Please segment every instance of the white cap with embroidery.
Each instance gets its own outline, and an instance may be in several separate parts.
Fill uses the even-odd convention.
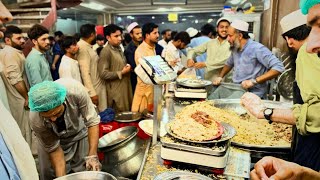
[[[216,26],[218,26],[218,25],[222,20],[227,21],[230,23],[231,23],[231,20],[230,19],[225,17],[222,17],[218,19],[216,23]]]
[[[130,24],[127,28],[128,33],[129,33],[137,26],[139,26],[137,22],[134,22]]]

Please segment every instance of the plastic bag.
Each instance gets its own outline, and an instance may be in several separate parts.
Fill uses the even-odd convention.
[[[196,72],[195,68],[188,68],[182,72],[178,77],[178,79],[183,79],[181,78],[186,79],[197,79]]]

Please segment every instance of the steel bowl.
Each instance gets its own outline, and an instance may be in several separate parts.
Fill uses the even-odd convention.
[[[138,133],[138,129],[136,127],[132,126],[125,126],[127,127],[120,128],[113,131],[103,136],[99,139],[98,148],[109,148],[126,140],[133,136],[134,136]]]
[[[99,171],[82,171],[84,172],[80,172],[74,173],[64,176],[54,179],[56,180],[117,180],[114,176],[108,173]]]
[[[131,132],[126,134],[128,134],[127,138],[123,140],[119,143],[117,143],[112,146],[106,146],[98,149],[101,151],[104,153],[104,158],[101,163],[102,163],[102,170],[110,173],[115,176],[129,177],[133,176],[138,173],[144,156],[144,150],[143,146],[145,142],[137,136],[138,128],[133,126],[127,126],[116,130],[120,133],[115,134],[122,134],[119,132]]]
[[[133,112],[130,111],[126,112],[121,112],[116,114],[115,117],[114,121],[121,122],[134,122],[140,120],[142,118],[142,114],[139,112]]]

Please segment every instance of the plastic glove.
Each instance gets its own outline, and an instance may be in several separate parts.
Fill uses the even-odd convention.
[[[86,156],[85,158],[86,166],[86,170],[99,171],[100,171],[102,166],[101,163],[100,163],[97,155],[92,155],[90,156]]]
[[[256,95],[252,93],[248,92],[246,92],[241,98],[241,102],[240,100],[241,105],[253,115],[258,118],[263,118],[263,114],[262,111],[266,108],[264,104],[262,102],[260,98]]]
[[[216,77],[213,81],[213,85],[220,85],[221,81],[222,81],[222,77]]]

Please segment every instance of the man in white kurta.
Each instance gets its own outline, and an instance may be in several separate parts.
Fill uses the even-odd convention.
[[[61,60],[61,62],[59,70],[59,77],[62,78],[71,78],[76,80],[82,83],[82,81],[79,66],[78,61],[77,61],[75,56],[78,51],[79,51],[79,47],[77,44],[77,43],[76,39],[70,36],[67,36],[62,43],[62,48],[65,53]]]

